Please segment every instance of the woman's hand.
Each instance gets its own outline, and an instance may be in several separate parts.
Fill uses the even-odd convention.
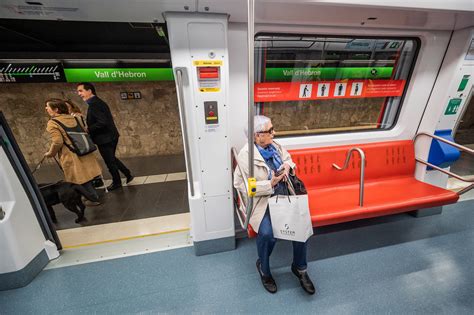
[[[279,176],[275,176],[274,170],[273,172],[272,170],[271,186],[274,187],[282,180],[285,175],[285,172],[284,172],[280,175]]]
[[[289,181],[288,180],[291,168],[289,164],[285,163],[281,165],[278,171],[278,173],[282,174],[284,175],[282,180],[285,182]]]

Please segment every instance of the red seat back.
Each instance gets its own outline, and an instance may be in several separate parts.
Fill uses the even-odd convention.
[[[415,168],[415,161],[413,140],[405,140],[403,141],[396,141],[360,144],[355,144],[340,146],[315,148],[292,150],[289,151],[293,160],[297,166],[297,176],[302,179],[308,189],[327,186],[336,186],[339,184],[355,184],[359,183],[360,171],[360,158],[358,153],[354,152],[347,169],[343,171],[338,171],[331,165],[334,163],[341,167],[343,167],[347,153],[351,148],[356,147],[360,148],[364,151],[366,158],[365,180],[376,179],[380,177],[390,177],[413,176]]]

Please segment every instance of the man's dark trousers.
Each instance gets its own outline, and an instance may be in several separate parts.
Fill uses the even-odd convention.
[[[115,156],[116,148],[118,143],[118,139],[114,140],[114,141],[103,144],[98,145],[98,149],[103,159],[107,166],[109,171],[112,176],[114,186],[115,185],[121,185],[121,181],[119,171],[123,173],[127,178],[131,176],[130,170]]]

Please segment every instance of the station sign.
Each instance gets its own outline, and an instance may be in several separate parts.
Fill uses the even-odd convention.
[[[63,68],[61,63],[0,63],[0,83],[35,83],[58,82],[65,82],[65,78]]]
[[[143,81],[170,81],[174,80],[173,73],[171,68],[66,68],[64,71],[67,82],[120,82]]]
[[[254,102],[268,102],[287,101],[310,100],[322,100],[352,98],[396,97],[401,96],[404,90],[406,80],[342,80],[338,81],[321,81],[299,82],[281,82],[255,83]]]
[[[292,81],[296,80],[300,81],[327,80],[358,79],[390,79],[393,72],[393,67],[323,67],[325,68],[317,67],[312,68],[267,68],[265,71],[265,81]]]
[[[0,83],[32,83],[79,82],[120,82],[143,81],[173,81],[174,79],[172,68],[68,68],[64,68],[63,63],[0,63]]]

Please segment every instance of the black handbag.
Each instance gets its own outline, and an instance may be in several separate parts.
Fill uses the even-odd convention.
[[[304,195],[308,193],[304,184],[296,175],[291,175],[290,173],[289,177],[290,183],[292,187],[295,194],[296,195]]]
[[[274,189],[274,194],[272,195],[303,195],[307,194],[307,191],[303,182],[295,175],[290,175],[287,177],[290,179],[286,182],[280,182]]]

